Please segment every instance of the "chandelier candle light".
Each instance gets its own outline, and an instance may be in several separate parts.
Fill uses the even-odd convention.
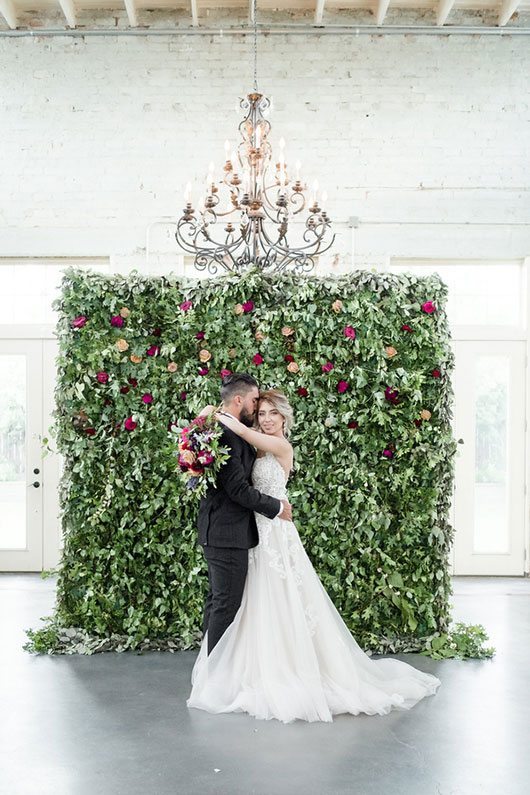
[[[213,162],[209,166],[205,195],[200,197],[196,209],[193,204],[190,182],[186,188],[183,214],[177,223],[176,240],[182,249],[195,255],[194,266],[215,275],[220,268],[232,272],[241,272],[250,266],[256,266],[265,271],[279,272],[289,268],[303,273],[313,269],[315,256],[329,249],[336,237],[330,233],[330,220],[325,209],[326,193],[319,193],[317,180],[313,184],[309,199],[308,186],[300,180],[300,161],[291,170],[286,159],[284,138],[280,139],[277,161],[273,167],[273,152],[269,138],[271,126],[266,117],[271,107],[271,101],[257,90],[257,33],[255,12],[254,17],[254,91],[239,102],[245,117],[238,127],[241,139],[234,152],[229,141],[225,141],[225,159],[222,178],[215,180]],[[291,246],[288,237],[293,218],[305,211],[307,216],[301,226],[298,243]]]

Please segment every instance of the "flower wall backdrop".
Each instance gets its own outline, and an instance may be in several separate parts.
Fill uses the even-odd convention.
[[[64,274],[57,332],[60,347],[53,437],[65,461],[60,493],[65,550],[59,570],[56,609],[44,628],[28,631],[30,651],[92,651],[116,648],[191,648],[198,645],[207,577],[201,549],[196,543],[196,502],[189,497],[176,470],[175,441],[168,432],[172,424],[184,425],[207,403],[217,404],[222,375],[239,370],[253,373],[263,387],[275,386],[285,391],[294,408],[296,422],[292,433],[296,470],[289,487],[297,528],[326,589],[362,647],[376,652],[421,650],[453,656],[449,632],[451,586],[447,558],[454,534],[448,521],[456,444],[450,431],[453,357],[445,305],[448,290],[438,276],[421,277],[357,271],[340,278],[265,276],[258,271],[204,280],[139,275],[109,276],[69,268]]]

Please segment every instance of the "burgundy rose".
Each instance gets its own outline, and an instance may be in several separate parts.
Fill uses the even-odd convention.
[[[341,394],[346,392],[349,388],[349,384],[348,382],[344,380],[340,380],[337,385],[337,392]]]
[[[191,309],[193,305],[192,301],[188,300],[186,300],[180,304],[180,308],[183,312],[187,312]]]
[[[152,335],[156,337],[160,337],[161,335],[161,329],[157,327],[158,328],[153,329],[152,334]]]
[[[357,421],[351,421],[349,422],[347,427],[351,429],[356,429],[360,426],[359,425]]]
[[[401,330],[403,330],[409,332],[413,332],[413,330],[408,324],[404,324],[401,326]]]
[[[264,360],[264,359],[260,353],[256,353],[253,357],[252,361],[253,361],[254,364],[259,366],[259,365],[263,364]]]
[[[242,305],[244,313],[249,313],[253,311],[254,307],[254,302],[250,300],[245,302]]]
[[[104,384],[108,382],[109,376],[105,371],[98,371],[96,375],[98,382]]]
[[[126,430],[130,431],[134,430],[137,426],[137,423],[133,420],[132,416],[129,416],[124,422],[124,426]]]
[[[153,397],[150,393],[146,393],[142,395],[142,402],[145,404],[149,404],[153,402]]]
[[[334,367],[333,363],[328,361],[328,362],[322,365],[322,371],[326,373],[332,372],[330,371],[334,369]]]
[[[89,427],[84,429],[86,434],[90,436],[92,436],[96,434],[96,429],[92,427]]]
[[[131,386],[136,387],[138,384],[138,382],[136,378],[132,377],[128,379],[128,382]]]
[[[294,356],[288,354],[284,356],[284,361],[288,363],[290,363],[294,362]]]
[[[198,374],[202,376],[204,376],[208,374],[209,372],[209,368],[207,367],[200,367],[198,370]]]
[[[297,390],[297,394],[301,397],[307,397],[309,393],[308,392],[307,388],[303,387],[299,387]]]
[[[395,405],[399,402],[399,390],[393,390],[388,386],[385,390],[385,399]]]
[[[440,370],[435,368],[431,371],[431,375],[435,378],[440,378],[441,376],[441,372]]]
[[[158,355],[160,351],[160,347],[156,345],[153,345],[148,348],[146,352],[148,356],[154,356]]]
[[[355,339],[356,337],[356,329],[350,326],[346,326],[343,331],[345,337],[351,339]]]
[[[202,466],[207,466],[211,464],[215,459],[211,452],[207,451],[200,451],[197,455],[197,459]]]
[[[120,388],[120,393],[122,394],[126,394],[130,391],[130,387],[128,386],[124,386]]]
[[[195,336],[196,339],[199,340],[203,340],[205,337],[205,332],[203,331],[199,331]]]
[[[183,402],[184,401],[187,399],[187,392],[183,391],[180,394],[180,398]]]
[[[112,400],[111,400],[107,398],[106,400],[105,398],[104,404],[105,406],[110,405],[112,404]]]
[[[121,315],[111,316],[111,324],[113,327],[117,327],[121,328],[124,324],[124,319]]]
[[[424,303],[423,303],[421,307],[422,311],[428,314],[432,314],[436,311],[436,307],[432,301],[428,301]]]
[[[72,320],[70,324],[72,328],[81,328],[85,325],[87,321],[87,317],[82,315],[81,315]]]
[[[420,419],[414,419],[414,425],[415,423],[416,427],[420,427],[422,424],[422,420]]]

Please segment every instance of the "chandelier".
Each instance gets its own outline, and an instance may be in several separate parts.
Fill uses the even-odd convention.
[[[239,126],[240,139],[234,151],[225,141],[225,160],[220,179],[214,176],[214,164],[210,164],[204,193],[194,207],[190,183],[186,186],[184,211],[177,223],[176,241],[183,250],[193,254],[196,269],[214,274],[220,269],[238,273],[254,265],[265,271],[280,272],[288,268],[303,273],[313,270],[316,256],[329,249],[336,236],[330,232],[330,220],[324,207],[327,197],[325,192],[320,194],[317,180],[309,187],[300,177],[301,164],[298,160],[293,169],[285,159],[285,140],[280,138],[278,157],[274,158],[270,139],[271,126],[267,118],[272,102],[257,90],[257,45],[256,0],[254,1],[254,91],[240,101],[240,107],[245,115]],[[303,221],[297,224],[297,216]]]

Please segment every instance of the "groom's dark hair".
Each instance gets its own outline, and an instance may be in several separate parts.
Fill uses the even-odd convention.
[[[220,393],[221,400],[224,402],[229,402],[237,395],[243,396],[247,394],[249,390],[255,387],[259,388],[258,383],[254,377],[246,373],[234,373],[224,377],[221,388]]]

